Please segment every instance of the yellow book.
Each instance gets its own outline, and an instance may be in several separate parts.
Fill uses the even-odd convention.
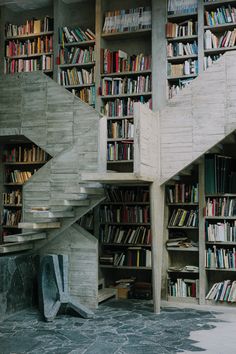
[[[41,32],[41,21],[39,20],[34,20],[34,33],[37,34]]]

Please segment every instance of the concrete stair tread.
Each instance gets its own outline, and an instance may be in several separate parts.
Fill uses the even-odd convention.
[[[90,201],[87,199],[83,199],[79,200],[75,199],[70,200],[58,199],[59,200],[55,199],[50,203],[50,206],[82,206],[88,206],[90,205]]]
[[[0,245],[0,254],[12,253],[19,252],[23,251],[30,250],[33,248],[33,244],[28,242],[26,243],[21,243],[15,242],[17,243],[7,243]]]
[[[117,299],[117,289],[111,288],[103,288],[99,290],[98,291],[98,303],[99,303],[108,299],[115,296]]]
[[[70,210],[71,211],[48,211],[50,210],[40,211],[33,210],[29,211],[33,214],[33,217],[46,218],[53,218],[51,219],[59,218],[63,218],[74,217],[75,214],[74,211]]]
[[[51,229],[60,228],[60,222],[56,222],[54,221],[52,222],[23,222],[19,223],[19,228],[28,229]]]
[[[4,242],[9,243],[13,242],[17,242],[21,243],[26,242],[35,241],[39,240],[46,239],[47,236],[45,232],[25,232],[27,233],[16,234],[4,236]]]

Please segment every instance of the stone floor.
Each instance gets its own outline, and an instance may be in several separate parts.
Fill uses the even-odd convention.
[[[83,354],[154,354],[177,353],[212,353],[207,349],[207,342],[204,349],[201,345],[202,340],[220,326],[224,325],[225,320],[219,317],[218,311],[202,311],[198,309],[186,308],[163,308],[160,315],[153,314],[151,304],[145,301],[131,300],[110,300],[99,306],[94,319],[90,320],[85,320],[73,314],[69,315],[59,315],[52,324],[43,322],[37,310],[33,309],[23,311],[13,315],[4,321],[0,322],[0,354]],[[229,352],[222,349],[222,330],[213,339],[221,341],[221,346],[218,345],[218,351],[213,349],[215,354],[221,354],[236,353],[236,342]]]

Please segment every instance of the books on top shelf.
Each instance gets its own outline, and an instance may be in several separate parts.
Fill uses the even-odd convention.
[[[6,169],[5,174],[5,183],[18,183],[22,184],[26,182],[32,176],[33,172],[29,171],[11,170]],[[33,171],[36,172],[36,171],[37,170]]]
[[[206,296],[206,300],[211,300],[232,303],[236,302],[236,281],[227,280],[223,280],[225,281],[215,283],[211,288],[207,294]]]
[[[151,232],[150,228],[143,226],[124,228],[126,227],[122,227],[110,225],[109,226],[105,226],[105,228],[101,227],[100,230],[100,239],[102,243],[127,244],[138,244],[151,245]]]
[[[53,51],[53,36],[45,36],[36,38],[32,39],[29,39],[25,41],[14,40],[10,40],[6,45],[5,54],[6,52],[6,57],[23,56],[28,56],[37,54],[48,53],[52,53]]]
[[[103,28],[103,33],[122,32],[128,32],[140,30],[145,29],[151,29],[151,8],[147,6],[148,7],[142,7],[109,11],[105,13],[105,18]]]
[[[3,204],[6,205],[21,205],[22,201],[22,192],[19,190],[14,190],[9,192],[5,192],[2,194]]]
[[[230,193],[236,193],[236,160],[229,156],[220,155],[214,154],[206,154],[205,157],[205,194]]]
[[[170,266],[168,269],[168,271],[173,272],[171,271],[178,272],[184,272],[197,273],[199,272],[199,268],[198,266],[190,265],[186,265],[184,266]]]
[[[88,28],[85,30],[84,30],[79,27],[78,27],[71,29],[69,27],[65,26],[58,29],[59,43],[63,45],[66,43],[82,42],[89,41],[95,41],[95,36],[94,32],[90,29]]]
[[[47,71],[52,71],[53,67],[53,56],[49,56],[44,54],[39,58],[35,59],[13,59],[5,58],[4,65],[4,73],[7,74],[12,73],[27,72],[31,72],[40,70]]]
[[[178,79],[178,83],[176,84],[169,85],[168,90],[168,98],[170,99],[177,95],[184,87],[186,87],[192,82],[193,78],[189,78],[187,79]]]
[[[236,253],[235,248],[230,249],[218,248],[214,246],[205,250],[205,266],[206,268],[227,269],[236,269]]]
[[[110,100],[105,103],[101,110],[103,114],[109,117],[117,117],[132,116],[134,112],[134,103],[136,102],[140,102],[144,104],[147,104],[150,109],[152,108],[152,99],[150,98],[144,98],[144,96],[142,96],[138,98],[133,98],[129,97],[125,98],[117,98],[113,100]]]
[[[206,201],[205,214],[207,216],[218,216],[227,217],[236,216],[236,198],[224,197],[212,198],[208,197]]]
[[[25,35],[32,34],[39,34],[43,32],[53,31],[53,18],[48,17],[50,16],[45,16],[44,19],[35,19],[27,20],[25,24],[21,25],[15,25],[10,23],[6,24],[6,37],[12,37]]]
[[[192,42],[194,43],[185,43],[187,44],[180,42],[172,42],[167,44],[167,56],[171,58],[173,57],[184,56],[197,55],[198,53],[198,46],[196,41]]]
[[[198,60],[192,60],[188,59],[190,60],[185,60],[184,63],[178,64],[174,64],[168,63],[167,72],[168,76],[173,77],[177,77],[187,75],[197,75],[198,73]]]
[[[170,203],[198,203],[198,184],[193,184],[175,183],[175,185],[171,186],[167,186],[166,192],[167,198],[167,202]]]
[[[177,278],[176,280],[172,279],[168,279],[168,294],[169,296],[178,297],[191,297],[198,298],[199,296],[199,280],[197,279],[187,279]]]
[[[106,191],[108,203],[111,202],[120,202],[124,203],[135,202],[141,202],[145,203],[149,202],[149,189],[147,188],[142,187],[124,188],[125,189],[118,187],[109,187],[111,188],[106,188]]]
[[[223,34],[217,35],[216,35],[209,30],[206,30],[204,34],[204,40],[205,48],[206,50],[210,49],[225,48],[230,47],[234,47],[236,42],[236,29],[232,30],[225,31]]]
[[[124,206],[104,205],[100,210],[100,214],[101,222],[111,223],[115,222],[116,223],[149,223],[150,221],[150,210],[149,206],[137,206],[139,205],[132,206],[122,205]]]
[[[205,15],[206,23],[207,26],[212,26],[229,23],[235,23],[236,21],[236,8],[231,6],[230,4],[227,6],[223,6],[219,7],[215,10],[208,12],[210,11],[205,11]]]
[[[195,242],[186,237],[177,237],[173,238],[170,238],[166,243],[167,251],[170,248],[174,247],[177,248],[185,248],[198,249],[198,243]]]
[[[124,119],[125,120],[112,122],[113,121],[108,121],[108,138],[114,139],[119,138],[126,139],[130,139],[134,138],[134,124],[130,120]]]
[[[77,70],[74,66],[72,69],[62,70],[61,69],[58,73],[58,81],[59,85],[65,86],[70,85],[76,86],[77,85],[90,85],[94,84],[94,70],[93,68],[89,71],[85,69]]]
[[[122,50],[112,51],[108,49],[101,49],[102,67],[102,73],[106,74],[124,72],[133,72],[138,71],[151,70],[151,55],[145,55],[141,53],[137,55],[129,55]]]
[[[14,210],[5,209],[4,207],[2,214],[2,225],[7,226],[17,226],[18,224],[21,220],[21,214],[22,214],[21,210]]]
[[[133,159],[134,153],[134,149],[133,142],[131,142],[127,140],[125,142],[125,140],[122,142],[107,143],[107,161],[132,161]]]
[[[78,90],[76,89],[72,89],[72,91],[71,91],[74,95],[78,97],[83,101],[90,105],[95,105],[96,93],[95,86],[91,86],[90,88],[83,88]]]
[[[169,22],[166,24],[166,35],[167,39],[169,38],[180,37],[181,40],[181,37],[197,35],[197,23],[196,21],[188,20],[183,22],[179,23],[175,23]]]
[[[198,210],[190,210],[178,208],[179,209],[174,209],[170,218],[168,226],[171,227],[177,226],[178,227],[198,227]]]
[[[206,231],[206,241],[215,242],[220,242],[218,241],[227,242],[236,242],[236,222],[235,220],[230,222],[223,222],[211,223],[207,220],[205,221]]]
[[[168,15],[177,14],[185,14],[197,12],[198,2],[197,0],[168,0]]]
[[[144,76],[140,75],[135,79],[126,77],[124,78],[116,78],[106,77],[102,78],[101,83],[101,93],[103,96],[108,95],[132,94],[135,93],[141,94],[142,93],[147,93],[151,92],[151,77],[150,75]]]
[[[93,63],[95,60],[94,47],[90,47],[83,49],[79,47],[69,47],[61,48],[59,52],[59,64],[80,64]]]

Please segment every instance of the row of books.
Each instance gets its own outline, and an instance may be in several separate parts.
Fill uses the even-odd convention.
[[[102,73],[107,74],[118,72],[140,71],[147,70],[151,70],[151,55],[145,55],[141,53],[137,55],[129,55],[125,52],[121,50],[113,51],[106,49],[101,49],[102,65]]]
[[[93,227],[94,221],[94,217],[93,212],[89,213],[88,213],[83,216],[79,219],[78,224],[82,227],[88,230],[91,230]]]
[[[197,12],[198,2],[197,0],[168,0],[168,13],[169,15],[174,14],[185,14]]]
[[[228,269],[236,269],[236,255],[235,248],[231,249],[217,248],[214,245],[213,248],[209,248],[205,250],[205,267],[207,268]]]
[[[103,28],[103,33],[117,32],[121,32],[134,31],[142,29],[151,29],[151,8],[147,6],[148,7],[143,7],[133,8],[126,10],[125,9],[110,11],[105,13],[105,18]]]
[[[172,42],[167,44],[167,55],[168,57],[172,57],[190,55],[197,55],[198,53],[198,46],[196,41],[192,42],[194,43],[188,43],[176,42],[172,43]]]
[[[14,190],[10,192],[4,192],[2,196],[3,200],[3,204],[6,205],[20,205],[22,202],[22,192],[19,190]]]
[[[179,79],[177,84],[175,84],[169,85],[168,90],[168,98],[170,99],[177,95],[184,87],[186,87],[192,82],[193,78],[189,78],[187,79]]]
[[[132,187],[132,189],[128,188],[123,188],[111,187],[106,189],[106,191],[108,202],[119,202],[123,203],[134,202],[142,202],[146,203],[149,202],[149,192],[148,188],[138,187]]]
[[[205,13],[206,25],[211,26],[213,26],[228,23],[236,22],[236,8],[233,7],[232,8],[230,4],[227,7],[223,6],[222,6],[218,8],[214,11],[208,12],[210,11],[205,11]]]
[[[125,119],[123,120],[114,122],[110,121],[108,121],[108,138],[116,139],[117,138],[128,139],[132,139],[134,136],[134,124],[129,120]]]
[[[226,280],[224,281],[215,283],[211,288],[207,294],[206,297],[207,300],[221,301],[224,302],[232,303],[236,302],[236,281]]]
[[[188,59],[190,60],[185,60],[184,63],[178,64],[174,64],[168,63],[167,72],[168,76],[175,77],[194,74],[198,74],[198,60],[192,60]]]
[[[169,296],[178,297],[194,297],[194,298],[198,297],[199,291],[199,280],[197,279],[186,279],[178,278],[175,280],[169,279],[168,284],[168,294]]]
[[[11,148],[5,149],[4,148],[3,155],[3,162],[42,162],[46,161],[47,157],[47,155],[45,151],[38,146],[34,145],[27,147],[20,145],[19,146],[15,146]]]
[[[41,70],[52,70],[53,68],[53,56],[49,56],[43,55],[38,59],[15,59],[11,60],[9,59],[5,59],[4,64],[4,72],[5,74],[21,72],[31,72]]]
[[[236,242],[236,221],[228,222],[219,222],[214,224],[210,224],[206,219],[205,223],[206,227],[206,241],[215,241],[232,242]]]
[[[205,213],[206,216],[224,216],[228,217],[232,216],[236,216],[236,198],[222,197],[218,197],[220,198],[207,198],[206,202]]]
[[[6,170],[5,177],[5,183],[24,183],[32,176],[32,172],[30,171],[26,171],[14,170],[12,171]]]
[[[87,48],[89,49],[84,49],[77,47],[68,47],[70,48],[64,47],[66,48],[61,48],[59,52],[59,59],[58,63],[61,64],[81,64],[90,63],[95,61],[95,57],[94,48],[92,47]]]
[[[12,211],[12,210],[7,209],[3,209],[2,218],[2,225],[7,226],[17,226],[18,224],[21,220],[21,210]]]
[[[229,156],[220,155],[214,154],[206,154],[205,157],[205,194],[229,193],[236,193],[236,160]]]
[[[186,237],[178,237],[174,236],[174,237],[167,240],[166,244],[167,250],[170,248],[174,247],[175,248],[193,248],[198,249],[198,243],[195,242]]]
[[[190,20],[180,23],[176,23],[168,22],[166,25],[166,37],[169,38],[178,37],[182,38],[181,37],[196,35],[197,33],[197,22]]]
[[[150,210],[149,206],[113,206],[115,205],[111,206],[104,205],[100,210],[100,218],[101,222],[105,222],[128,223],[149,223],[150,221]]]
[[[101,81],[101,94],[104,95],[115,95],[124,94],[143,93],[147,93],[151,91],[151,77],[150,75],[144,76],[140,75],[135,79],[126,77],[124,78],[118,78],[104,77]]]
[[[133,143],[130,143],[127,141],[123,142],[119,142],[109,143],[107,145],[107,161],[128,161],[133,160],[134,152],[134,148]]]
[[[95,86],[91,86],[90,88],[83,88],[79,90],[72,89],[72,93],[76,96],[80,98],[83,101],[90,105],[95,105],[96,93]]]
[[[167,200],[168,203],[198,203],[198,184],[194,184],[174,183],[176,184],[172,186],[168,186],[166,190]]]
[[[210,30],[206,30],[204,34],[204,37],[205,49],[222,48],[231,47],[235,46],[236,40],[236,29],[235,29],[231,31],[229,30],[224,32],[224,34],[218,35],[213,34]]]
[[[6,37],[11,37],[24,35],[31,34],[38,34],[42,32],[54,31],[53,30],[53,19],[48,16],[47,16],[42,19],[35,19],[27,20],[25,24],[21,25],[15,25],[10,23],[6,24]]]
[[[108,254],[101,255],[99,258],[100,262],[100,264],[104,264],[116,266],[120,266],[141,267],[150,267],[152,266],[151,255],[151,251],[145,248],[139,247],[130,247],[124,252],[116,252]]]
[[[210,67],[215,63],[216,63],[218,59],[223,55],[221,54],[217,55],[215,55],[209,56],[211,55],[207,56],[204,56],[204,60],[203,64],[204,66],[204,70],[205,70]]]
[[[102,243],[133,244],[140,244],[151,245],[151,230],[148,228],[144,226],[140,226],[135,228],[123,228],[115,226],[109,225],[105,225],[105,227],[100,229],[100,240]]]
[[[93,67],[90,71],[84,69],[80,70],[78,70],[74,67],[75,68],[64,70],[60,70],[58,73],[58,81],[59,85],[65,86],[70,85],[74,85],[93,84],[94,82],[94,71]]]
[[[90,29],[88,28],[85,30],[84,30],[79,27],[71,29],[69,27],[65,26],[58,29],[59,43],[63,45],[66,43],[80,42],[91,41],[91,40],[94,41],[95,40],[95,36],[94,32]]]
[[[28,40],[24,42],[18,41],[9,41],[6,46],[6,56],[8,57],[19,56],[26,55],[24,56],[35,54],[48,53],[53,51],[53,37],[51,36],[44,36],[32,40]]]
[[[182,226],[189,227],[197,227],[198,225],[198,210],[187,210],[179,208],[173,211],[169,221],[169,225],[167,226],[173,226],[184,227]]]
[[[129,116],[133,115],[134,111],[134,103],[137,102],[146,103],[151,110],[152,106],[152,99],[147,99],[143,96],[142,96],[138,98],[140,99],[127,97],[128,98],[117,99],[110,101],[106,102],[104,106],[103,105],[103,109],[102,113],[107,116],[110,117],[118,117]]]

